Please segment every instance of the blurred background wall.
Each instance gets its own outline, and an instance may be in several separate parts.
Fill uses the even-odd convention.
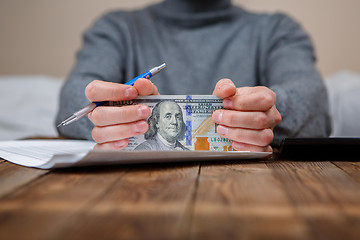
[[[116,9],[135,9],[160,1],[158,0],[19,0],[0,0],[0,75],[17,74],[42,74],[62,77],[67,75],[74,63],[75,54],[81,45],[81,35],[93,22],[97,18],[106,11]],[[344,69],[360,72],[360,24],[360,0],[354,0],[233,0],[234,4],[239,5],[250,10],[271,12],[278,11],[286,12],[302,24],[306,31],[310,33],[315,44],[318,58],[318,67],[323,75],[328,75]]]

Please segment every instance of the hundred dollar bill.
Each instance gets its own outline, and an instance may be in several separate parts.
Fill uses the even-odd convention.
[[[152,150],[156,151],[163,150],[224,151],[233,151],[231,144],[231,140],[219,136],[216,131],[216,125],[210,116],[216,109],[223,109],[222,100],[212,95],[155,95],[153,96],[139,97],[135,100],[111,102],[110,106],[121,106],[143,104],[149,106],[152,112],[147,121],[149,125],[149,129],[145,134],[133,137],[129,139],[129,143],[125,150],[140,150],[147,151]]]

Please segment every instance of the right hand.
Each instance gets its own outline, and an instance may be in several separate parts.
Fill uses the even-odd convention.
[[[151,111],[147,105],[130,105],[128,106],[119,107],[105,106],[100,106],[94,109],[88,116],[95,126],[92,131],[92,137],[97,143],[93,149],[122,149],[128,145],[128,138],[138,135],[144,134],[148,129],[148,125],[145,120],[150,116]],[[85,95],[91,102],[104,101],[113,101],[130,100],[134,99],[138,96],[151,95],[159,95],[157,87],[148,79],[138,79],[133,86],[96,80],[88,84],[85,90]]]

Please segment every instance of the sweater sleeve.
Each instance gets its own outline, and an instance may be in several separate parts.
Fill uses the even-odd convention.
[[[277,94],[277,98],[276,105],[282,117],[282,121],[274,130],[275,135],[273,145],[278,146],[284,137],[327,137],[331,131],[327,93],[325,85],[315,66],[315,59],[313,46],[311,40],[298,24],[288,17],[281,14],[277,14],[270,17],[272,21],[268,21],[266,29],[266,37],[263,38],[263,44],[265,51],[262,58],[263,66],[261,74],[261,84],[268,86]]]
[[[122,48],[123,37],[119,29],[119,25],[115,23],[114,15],[110,13],[101,18],[87,31],[83,34],[83,47],[78,53],[76,63],[73,69],[62,88],[60,95],[60,104],[56,120],[56,125],[73,113],[90,103],[85,96],[84,92],[87,85],[94,80],[100,80],[116,82],[122,82],[122,75],[124,52]],[[59,134],[68,137],[78,139],[92,139],[91,132],[93,125],[87,117],[83,118],[69,125],[58,128]]]

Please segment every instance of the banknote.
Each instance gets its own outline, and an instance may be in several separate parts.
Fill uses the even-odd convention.
[[[231,144],[231,140],[219,136],[216,131],[217,124],[213,121],[211,116],[214,111],[223,108],[222,100],[212,95],[156,95],[152,96],[137,97],[135,100],[111,102],[110,105],[115,106],[120,106],[143,104],[149,106],[152,112],[150,116],[147,120],[149,127],[148,131],[144,134],[130,138],[129,143],[125,150],[142,150],[147,151],[171,150],[214,151],[233,151]]]

